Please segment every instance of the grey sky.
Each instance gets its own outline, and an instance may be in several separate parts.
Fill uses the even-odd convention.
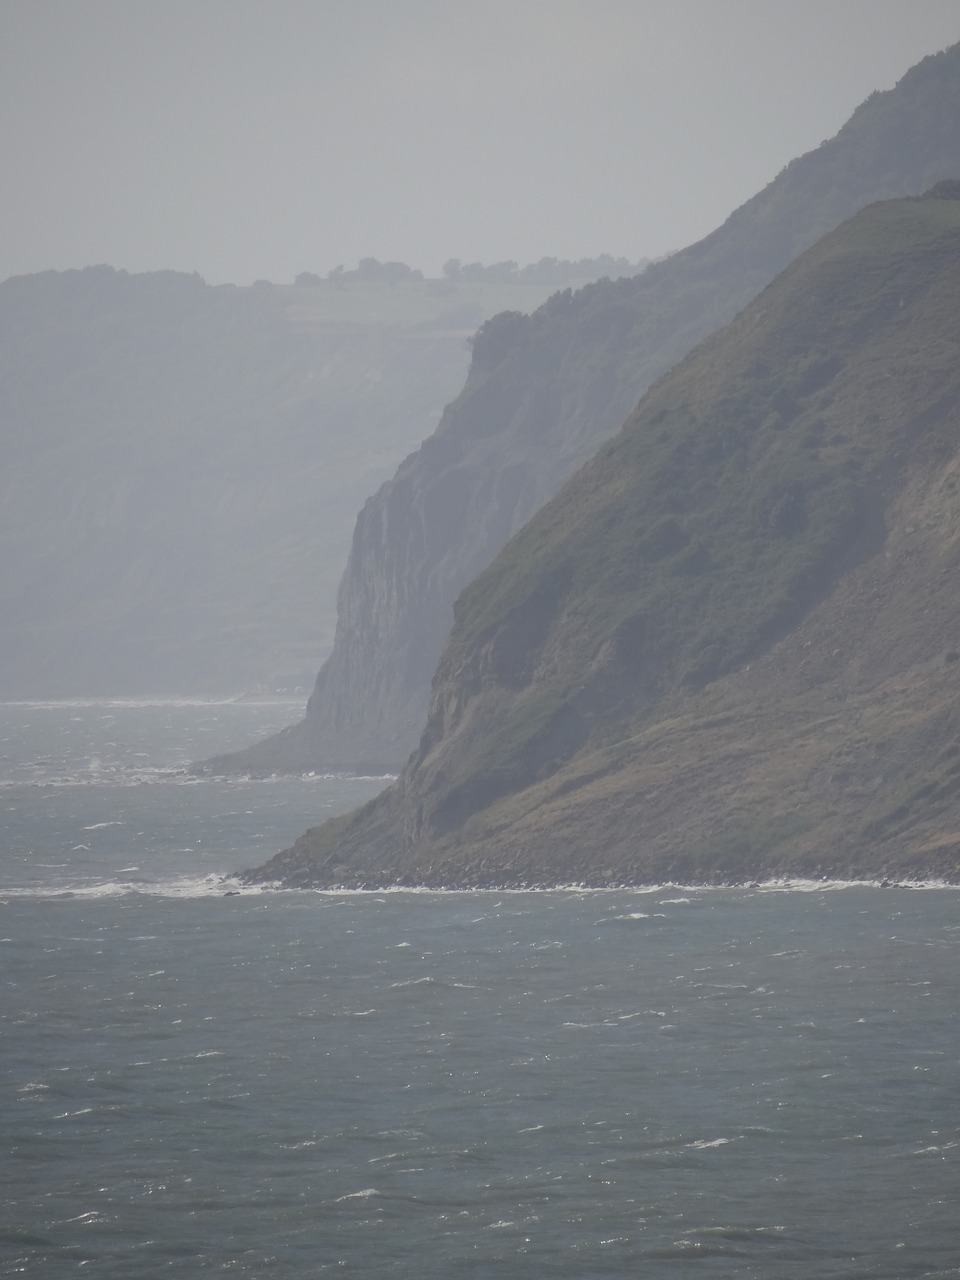
[[[919,59],[960,39],[960,0],[392,0],[0,0],[0,155],[5,193],[0,220],[0,276],[103,262],[133,270],[197,270],[211,282],[289,281],[301,269],[320,271],[367,256],[397,258],[435,274],[446,258],[531,261],[545,255],[573,258],[607,252],[634,259],[681,247],[707,233],[794,157],[832,135],[871,90],[889,88]]]

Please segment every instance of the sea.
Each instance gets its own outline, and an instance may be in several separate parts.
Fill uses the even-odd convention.
[[[781,883],[734,889],[663,885],[633,890],[316,892],[242,887],[235,873],[264,861],[310,825],[362,802],[390,780],[333,775],[255,780],[192,778],[187,762],[245,744],[299,717],[292,704],[89,701],[0,705],[0,1275],[118,1277],[128,1280],[216,1275],[295,1280],[327,1276],[440,1278],[747,1277],[781,1280],[960,1277],[960,893],[951,887]]]

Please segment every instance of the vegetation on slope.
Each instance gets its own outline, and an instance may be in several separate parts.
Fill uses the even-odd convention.
[[[437,672],[426,733],[395,787],[334,829],[320,828],[263,871],[306,881],[468,883],[619,882],[660,877],[744,879],[771,871],[960,874],[960,791],[952,742],[958,710],[954,656],[960,635],[960,598],[950,573],[960,542],[956,493],[960,420],[960,204],[955,183],[926,198],[873,205],[802,256],[738,317],[654,386],[624,428],[507,547],[458,600],[455,627]]]

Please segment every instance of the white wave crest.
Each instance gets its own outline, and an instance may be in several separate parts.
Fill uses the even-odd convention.
[[[266,887],[258,885],[248,885],[233,876],[208,875],[203,877],[182,876],[160,881],[109,880],[94,883],[33,886],[14,886],[0,889],[0,899],[38,899],[87,900],[120,898],[133,895],[179,899],[248,896],[257,896],[266,892]]]

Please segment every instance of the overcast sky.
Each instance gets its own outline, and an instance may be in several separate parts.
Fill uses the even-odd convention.
[[[793,158],[833,135],[871,90],[889,88],[920,58],[960,40],[959,0],[0,0],[0,165],[5,193],[0,214],[0,276],[104,262],[131,270],[197,270],[210,282],[290,281],[301,270],[325,271],[365,256],[400,260],[434,275],[446,259],[532,262],[545,255],[576,259],[605,252],[637,259],[682,247],[709,232]]]

